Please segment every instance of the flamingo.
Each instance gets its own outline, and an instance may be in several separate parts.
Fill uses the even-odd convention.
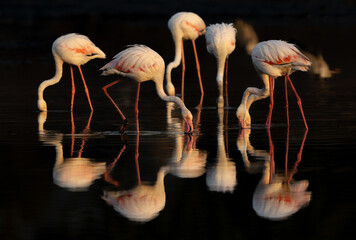
[[[107,75],[116,74],[133,79],[138,83],[137,88],[136,103],[135,108],[136,116],[138,113],[138,105],[140,85],[143,82],[151,80],[155,83],[158,96],[163,100],[167,102],[175,102],[181,109],[181,113],[186,123],[185,133],[190,133],[194,130],[192,122],[193,117],[191,113],[180,98],[175,96],[167,96],[163,89],[163,85],[165,65],[163,58],[157,53],[150,48],[144,45],[131,45],[126,49],[118,53],[113,59],[113,60],[101,68],[102,72],[102,75]],[[117,80],[103,87],[103,90],[106,95],[114,105],[124,121],[124,124],[120,131],[124,132],[127,125],[127,120],[119,108],[108,94],[106,89],[121,81]]]
[[[54,77],[48,80],[43,81],[39,86],[38,91],[38,100],[37,104],[40,111],[47,111],[47,106],[46,102],[43,97],[43,93],[45,89],[49,86],[56,84],[60,81],[63,71],[63,62],[70,64],[70,68],[72,83],[71,111],[73,111],[74,97],[75,93],[75,89],[72,64],[78,67],[84,86],[89,105],[92,112],[93,110],[88,89],[80,66],[85,64],[89,61],[93,59],[98,58],[105,59],[106,57],[105,53],[101,50],[86,36],[80,34],[74,33],[70,33],[57,38],[54,42],[52,46],[52,53],[55,61],[56,71]]]
[[[171,17],[168,22],[168,27],[171,32],[175,45],[175,57],[173,61],[167,65],[166,74],[166,78],[167,82],[166,86],[168,95],[173,96],[175,95],[175,88],[171,81],[171,73],[172,69],[178,67],[182,59],[182,98],[183,100],[184,86],[185,62],[184,54],[183,41],[184,39],[191,39],[194,50],[196,63],[197,72],[200,86],[201,93],[201,97],[200,106],[202,103],[202,99],[204,95],[203,87],[200,72],[200,67],[197,53],[195,44],[195,40],[201,35],[205,34],[206,25],[205,24],[201,17],[194,13],[190,12],[178,12]]]
[[[235,50],[236,36],[237,30],[233,26],[233,24],[220,23],[222,24],[214,24],[207,27],[205,38],[206,38],[207,50],[208,52],[216,57],[217,61],[217,68],[218,68],[216,80],[217,81],[219,90],[218,107],[224,107],[223,92],[223,88],[224,66],[226,61],[226,77],[225,81],[226,93],[226,100],[228,96],[227,85],[227,76],[228,56]]]
[[[294,87],[289,75],[295,71],[307,71],[311,65],[311,61],[298,50],[296,46],[281,40],[270,40],[258,43],[254,48],[251,55],[253,64],[258,74],[264,83],[264,88],[261,89],[250,87],[245,90],[241,103],[237,110],[236,114],[241,128],[250,128],[251,124],[251,118],[249,113],[249,109],[252,103],[255,101],[266,98],[270,96],[269,112],[266,123],[267,128],[270,128],[273,107],[274,103],[273,99],[274,79],[281,76],[285,76],[285,91],[286,101],[287,123],[289,127],[288,101],[287,88],[287,79],[296,96],[298,105],[304,122],[305,128],[308,129],[303,110],[301,100]]]

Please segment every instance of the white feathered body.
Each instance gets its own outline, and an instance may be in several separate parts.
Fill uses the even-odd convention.
[[[105,53],[101,50],[86,36],[80,34],[74,33],[70,33],[57,38],[54,42],[52,46],[52,51],[54,55],[58,55],[63,61],[69,64],[76,65],[83,65],[92,59],[97,58],[106,58]]]
[[[124,75],[138,82],[144,82],[150,80],[154,78],[157,80],[158,78],[163,80],[164,76],[165,64],[163,58],[156,52],[150,48],[146,46],[142,45],[133,45],[128,48],[122,51],[115,56],[112,61],[111,61],[100,69],[104,71],[103,75],[117,74]]]
[[[257,71],[261,72],[275,78],[289,74],[295,71],[307,71],[311,65],[311,61],[303,54],[299,51],[295,45],[279,40],[268,40],[270,41],[259,42],[254,48],[251,55],[253,63]]]
[[[234,51],[236,42],[236,35],[237,31],[233,26],[233,24],[220,23],[222,24],[217,24],[209,25],[206,32],[205,36],[207,44],[207,51],[214,56],[219,59],[224,59]]]

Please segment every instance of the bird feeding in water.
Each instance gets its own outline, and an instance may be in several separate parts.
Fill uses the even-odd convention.
[[[75,92],[75,88],[72,65],[76,65],[78,68],[82,79],[89,104],[91,111],[93,110],[88,89],[80,66],[85,64],[89,61],[93,59],[98,58],[105,59],[106,57],[104,52],[97,47],[95,45],[88,37],[83,35],[74,33],[70,33],[57,38],[54,42],[52,46],[52,53],[55,61],[56,71],[54,77],[48,80],[43,81],[39,86],[38,91],[38,100],[37,104],[40,111],[47,111],[47,104],[43,97],[43,93],[46,88],[59,82],[62,76],[63,70],[63,63],[67,63],[70,64],[70,68],[72,84],[71,109],[71,113],[73,110],[74,98]]]
[[[258,100],[266,98],[270,96],[269,112],[266,123],[266,127],[270,128],[272,113],[274,102],[273,98],[274,84],[274,79],[284,75],[285,79],[285,88],[287,120],[288,127],[289,125],[288,98],[287,89],[287,81],[289,83],[296,96],[298,105],[304,122],[305,128],[308,129],[303,110],[301,100],[289,76],[292,73],[296,71],[307,71],[311,65],[311,61],[298,50],[296,46],[281,40],[270,40],[268,41],[260,42],[253,49],[251,56],[253,64],[257,72],[264,84],[264,88],[260,89],[252,87],[247,88],[244,93],[241,103],[237,110],[236,114],[241,128],[251,128],[251,118],[249,113],[249,109],[252,103]]]
[[[167,102],[175,102],[181,109],[182,116],[186,124],[184,133],[189,133],[193,132],[192,115],[180,98],[175,96],[167,96],[163,89],[163,85],[165,66],[164,60],[159,54],[148,47],[143,45],[132,45],[117,54],[113,59],[113,60],[101,68],[102,72],[102,75],[106,75],[117,74],[121,76],[130,78],[134,80],[138,83],[137,87],[137,91],[135,109],[136,114],[138,114],[138,105],[140,85],[143,82],[151,80],[155,83],[157,94],[163,100]],[[117,80],[103,87],[103,90],[106,95],[114,105],[124,121],[124,124],[119,131],[124,132],[127,125],[127,119],[107,92],[107,88],[111,87],[122,80]]]
[[[197,72],[198,76],[201,93],[201,98],[199,106],[201,105],[204,94],[200,71],[200,66],[196,49],[195,41],[199,36],[204,35],[206,30],[206,26],[202,18],[196,14],[191,12],[178,12],[171,17],[168,22],[168,27],[171,32],[175,45],[175,56],[174,60],[167,65],[166,72],[166,81],[167,79],[166,88],[169,96],[175,96],[175,88],[171,80],[171,73],[172,69],[178,67],[182,60],[182,85],[181,89],[182,95],[182,100],[184,97],[184,86],[185,64],[183,40],[191,40],[193,47],[195,56]]]
[[[224,68],[226,63],[225,83],[226,97],[226,104],[228,105],[227,75],[228,60],[228,56],[234,51],[236,43],[236,35],[237,31],[232,24],[220,23],[222,24],[217,24],[209,25],[205,35],[207,47],[207,51],[211,54],[215,56],[217,60],[217,75],[216,80],[218,84],[219,96],[217,101],[218,107],[224,107],[223,90],[223,86]]]

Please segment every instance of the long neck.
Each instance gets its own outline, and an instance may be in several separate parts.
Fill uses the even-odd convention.
[[[217,58],[217,75],[216,80],[218,84],[219,90],[220,97],[221,96],[223,96],[223,83],[224,71],[225,67],[226,57],[221,57],[223,58]]]
[[[171,73],[172,69],[177,67],[181,63],[182,55],[183,41],[181,36],[176,36],[178,35],[174,36],[173,35],[173,39],[175,44],[175,57],[173,61],[167,65],[166,74],[167,85],[170,84],[171,84]]]
[[[59,82],[62,76],[63,70],[63,62],[60,58],[59,56],[54,53],[53,56],[54,56],[56,71],[54,77],[48,80],[43,81],[39,86],[38,91],[38,100],[44,101],[43,96],[44,89]]]
[[[163,75],[158,77],[160,78],[156,80],[154,80],[156,86],[156,90],[159,97],[163,100],[167,102],[173,102],[177,104],[182,110],[187,110],[186,106],[185,105],[179,97],[173,96],[169,96],[164,92],[163,85]]]

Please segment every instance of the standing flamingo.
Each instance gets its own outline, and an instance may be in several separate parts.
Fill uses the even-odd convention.
[[[175,88],[171,81],[171,73],[172,69],[178,67],[182,59],[182,97],[183,99],[184,87],[185,61],[184,56],[183,39],[191,39],[193,46],[195,55],[196,65],[199,81],[201,93],[201,97],[200,106],[202,103],[202,99],[204,94],[203,87],[201,79],[199,62],[195,44],[195,41],[197,38],[205,33],[206,26],[204,22],[197,14],[190,12],[179,12],[174,15],[169,19],[168,24],[168,28],[170,29],[175,45],[175,56],[174,61],[167,65],[166,74],[166,78],[167,82],[166,86],[168,95],[173,96],[175,95]]]
[[[224,66],[226,61],[226,77],[225,81],[226,93],[226,99],[228,99],[227,80],[227,76],[228,56],[235,50],[236,36],[237,30],[233,26],[233,24],[228,24],[222,23],[220,24],[214,24],[207,27],[206,35],[205,35],[207,47],[207,51],[211,54],[215,56],[217,60],[217,68],[218,68],[216,80],[217,81],[219,90],[218,107],[224,107],[223,92],[223,88]]]
[[[101,68],[103,71],[102,75],[107,75],[116,74],[133,79],[138,82],[137,91],[135,109],[136,114],[138,114],[138,105],[140,85],[141,83],[152,79],[155,82],[157,94],[163,100],[169,102],[175,102],[181,109],[181,113],[186,123],[185,133],[191,133],[193,130],[193,126],[192,122],[193,116],[179,97],[173,96],[167,96],[163,89],[163,85],[165,65],[164,61],[160,55],[148,47],[143,45],[133,45],[115,55],[113,60]],[[108,94],[107,89],[120,81],[120,79],[103,87],[103,91],[113,104],[125,122],[120,131],[123,132],[125,129],[128,121],[119,108]]]
[[[89,104],[92,112],[93,110],[88,89],[80,66],[85,64],[92,59],[99,58],[105,59],[106,57],[104,52],[94,45],[94,43],[86,36],[74,33],[70,33],[57,38],[54,42],[52,46],[52,52],[55,62],[56,67],[56,71],[54,77],[48,80],[43,81],[40,85],[38,89],[38,107],[40,111],[47,111],[47,106],[46,102],[43,97],[43,93],[46,88],[59,82],[62,76],[63,70],[63,62],[70,64],[70,68],[72,83],[71,111],[73,111],[73,105],[74,101],[75,89],[73,73],[72,65],[76,65],[78,68],[82,79]]]
[[[249,109],[252,103],[255,101],[266,98],[270,96],[269,112],[266,123],[267,128],[270,128],[273,107],[274,103],[273,99],[274,83],[274,79],[281,76],[285,76],[285,91],[286,101],[287,123],[289,127],[288,101],[287,88],[287,79],[296,96],[297,100],[306,129],[308,129],[303,110],[301,100],[295,89],[289,76],[293,72],[298,70],[307,72],[311,64],[310,60],[297,49],[295,45],[279,40],[268,40],[270,41],[259,42],[254,48],[251,55],[253,64],[258,74],[264,83],[264,88],[261,89],[250,87],[245,90],[241,103],[236,112],[240,127],[243,128],[249,128],[251,125],[251,118],[249,113]]]

